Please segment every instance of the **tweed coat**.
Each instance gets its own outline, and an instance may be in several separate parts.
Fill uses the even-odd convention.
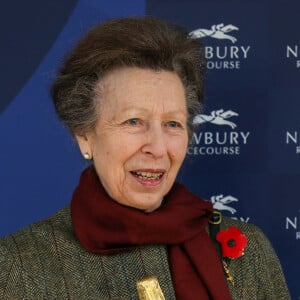
[[[158,279],[166,300],[174,300],[175,296],[168,261],[167,248],[163,245],[151,245],[138,248],[129,252],[124,252],[119,254],[105,255],[92,254],[83,249],[76,238],[72,225],[69,205],[46,220],[38,222],[0,240],[0,300],[7,300],[14,299],[18,300],[61,299],[88,299],[117,300],[138,299],[136,288],[136,281],[150,275],[155,275]],[[277,257],[265,236],[257,227],[224,217],[221,227],[226,228],[231,225],[239,227],[248,238],[248,245],[243,256],[230,262],[230,270],[235,280],[235,285],[229,284],[230,291],[234,300],[260,299],[285,300],[290,298],[281,268]],[[195,300],[199,299],[195,294]]]

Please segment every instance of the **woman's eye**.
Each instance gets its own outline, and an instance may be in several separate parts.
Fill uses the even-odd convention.
[[[134,125],[132,126],[140,124],[140,120],[136,118],[132,118],[132,119],[127,120],[125,123],[129,125]]]
[[[169,121],[168,123],[167,121],[167,126],[173,128],[182,127],[180,123],[175,121]]]

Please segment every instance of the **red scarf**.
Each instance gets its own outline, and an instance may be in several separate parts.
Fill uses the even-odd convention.
[[[177,299],[183,300],[208,299],[218,299],[227,300],[231,299],[221,263],[212,241],[205,229],[207,225],[209,216],[212,211],[212,205],[189,192],[186,188],[179,184],[175,184],[165,199],[164,204],[159,208],[151,213],[147,213],[121,205],[111,199],[102,186],[93,167],[90,167],[83,172],[79,184],[74,193],[71,204],[71,212],[74,228],[81,245],[90,252],[102,254],[110,254],[123,251],[127,251],[138,246],[150,244],[161,244],[168,245],[172,277]]]

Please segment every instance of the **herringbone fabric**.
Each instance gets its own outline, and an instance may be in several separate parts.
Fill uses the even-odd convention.
[[[163,246],[154,245],[138,248],[133,251],[105,256],[86,252],[79,244],[72,227],[69,207],[66,207],[48,219],[34,224],[14,234],[0,240],[0,299],[4,300],[75,299],[86,299],[117,300],[138,299],[136,288],[136,281],[146,276],[153,275],[157,276],[166,299],[171,300],[175,298],[168,262],[167,249]],[[235,260],[230,263],[230,270],[235,280],[235,286],[230,285],[230,290],[234,300],[260,299],[281,300],[290,299],[279,262],[269,243],[262,233],[254,226],[224,218],[222,227],[237,226],[247,235],[249,243],[244,256]],[[199,299],[195,294],[195,300]]]

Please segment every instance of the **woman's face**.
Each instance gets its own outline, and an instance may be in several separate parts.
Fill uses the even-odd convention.
[[[185,157],[188,142],[187,123],[187,112],[184,88],[177,74],[167,71],[156,72],[148,69],[132,68],[127,67],[109,72],[97,86],[101,94],[99,101],[99,118],[94,131],[88,133],[84,136],[76,136],[83,154],[87,152],[92,155],[97,173],[106,191],[113,199],[121,204],[149,212],[159,207],[163,198],[167,194],[174,182],[179,169]]]

